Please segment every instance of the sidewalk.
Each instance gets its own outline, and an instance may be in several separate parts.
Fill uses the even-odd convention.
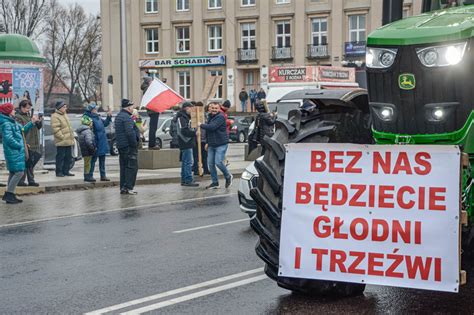
[[[40,187],[17,187],[17,195],[24,195],[44,193],[52,193],[67,190],[84,190],[98,188],[119,186],[119,176],[118,157],[107,157],[106,163],[107,165],[107,177],[112,181],[108,182],[100,182],[99,179],[98,169],[96,169],[95,179],[99,180],[95,183],[88,183],[83,181],[83,176],[82,172],[83,164],[81,160],[77,162],[72,171],[75,177],[56,178],[54,170],[47,166],[51,170],[38,170],[35,174],[35,180],[40,183]],[[140,169],[138,173],[136,185],[151,185],[171,183],[178,183],[181,181],[180,172],[180,168],[169,168],[171,169],[149,170],[144,170]],[[233,174],[235,179],[238,179],[250,162],[243,160],[243,153],[240,155],[240,145],[235,145],[239,147],[229,151],[228,159],[230,163],[229,167],[229,171]],[[3,170],[0,174],[0,183],[7,183],[8,173]],[[210,182],[210,176],[208,175],[201,177],[195,176],[197,182]],[[0,195],[3,195],[5,188],[0,186]]]

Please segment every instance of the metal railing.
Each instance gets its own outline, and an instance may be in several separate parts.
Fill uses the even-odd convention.
[[[307,48],[307,57],[311,59],[327,58],[329,55],[328,45],[314,45],[310,44]]]
[[[289,60],[293,58],[292,55],[292,53],[291,46],[285,47],[274,47],[276,46],[272,47],[272,60]]]
[[[240,62],[244,63],[245,62],[249,63],[252,62],[256,62],[258,61],[257,54],[257,50],[256,48],[250,49],[245,49],[239,48],[237,51],[237,61]]]

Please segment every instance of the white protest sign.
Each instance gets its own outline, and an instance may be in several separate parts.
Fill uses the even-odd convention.
[[[344,144],[304,144],[287,144],[286,151],[282,221],[280,245],[279,276],[384,285],[454,292],[458,292],[460,267],[459,257],[460,203],[460,152],[457,146],[387,146]]]

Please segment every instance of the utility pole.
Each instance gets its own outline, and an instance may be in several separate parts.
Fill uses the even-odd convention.
[[[128,99],[128,67],[127,46],[127,37],[126,30],[127,32],[126,23],[126,0],[120,0],[120,20],[121,54],[121,72],[122,94],[122,98]]]

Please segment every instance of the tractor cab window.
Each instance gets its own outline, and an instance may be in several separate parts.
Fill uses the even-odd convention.
[[[424,0],[423,3],[423,12],[428,12],[458,6],[465,5],[474,4],[474,0]]]

